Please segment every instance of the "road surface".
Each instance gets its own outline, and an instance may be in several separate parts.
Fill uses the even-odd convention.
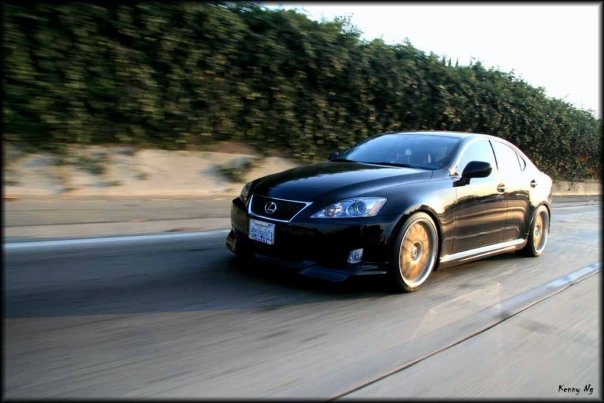
[[[4,231],[5,241],[10,242],[38,239],[91,237],[96,236],[129,235],[170,232],[185,232],[224,229],[229,228],[231,200],[237,195],[221,195],[223,196],[155,197],[66,197],[15,199],[5,200],[4,223]],[[553,197],[553,206],[558,207],[578,205],[594,205],[600,203],[600,195],[570,196],[558,195]]]
[[[600,205],[576,206],[554,208],[549,244],[544,255],[538,258],[503,255],[435,272],[422,289],[412,294],[395,294],[383,278],[359,278],[339,285],[303,278],[278,268],[257,264],[238,266],[224,246],[225,231],[74,241],[6,244],[4,252],[4,398],[315,398],[324,399],[441,397],[602,398],[600,318]]]

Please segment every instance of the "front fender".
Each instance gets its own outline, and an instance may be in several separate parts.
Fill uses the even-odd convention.
[[[396,217],[396,226],[392,233],[388,242],[391,248],[401,227],[406,220],[413,214],[417,212],[423,212],[429,215],[434,221],[438,231],[439,239],[439,251],[447,253],[451,250],[453,243],[453,238],[455,227],[455,212],[454,208],[456,193],[453,187],[451,180],[448,178],[443,180],[433,181],[429,183],[415,184],[404,189],[404,193],[400,192],[389,208],[389,212]],[[398,211],[392,211],[398,207]]]

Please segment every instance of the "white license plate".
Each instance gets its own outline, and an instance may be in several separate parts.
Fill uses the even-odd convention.
[[[249,232],[249,238],[256,241],[270,245],[274,245],[274,240],[275,224],[265,222],[252,219],[250,219]]]

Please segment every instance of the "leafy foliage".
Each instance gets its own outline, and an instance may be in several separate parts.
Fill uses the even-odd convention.
[[[540,88],[534,88],[512,74],[484,68],[478,61],[468,66],[455,66],[434,54],[426,54],[406,42],[392,46],[380,40],[362,41],[358,30],[345,18],[318,23],[295,11],[271,11],[253,3],[151,2],[123,3],[54,3],[3,1],[4,103],[3,111],[5,140],[44,149],[59,148],[67,144],[122,143],[175,149],[224,140],[243,141],[256,146],[288,150],[302,160],[316,159],[377,133],[402,130],[449,130],[482,132],[504,137],[522,148],[541,168],[558,179],[599,177],[601,122],[592,115],[557,99],[548,98]]]

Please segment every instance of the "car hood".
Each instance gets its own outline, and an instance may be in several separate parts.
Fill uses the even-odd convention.
[[[370,193],[392,185],[425,180],[430,180],[433,171],[413,168],[394,167],[371,164],[348,162],[325,162],[295,168],[258,179],[251,191],[255,194],[291,200],[308,201],[313,201],[330,196],[346,198]]]

